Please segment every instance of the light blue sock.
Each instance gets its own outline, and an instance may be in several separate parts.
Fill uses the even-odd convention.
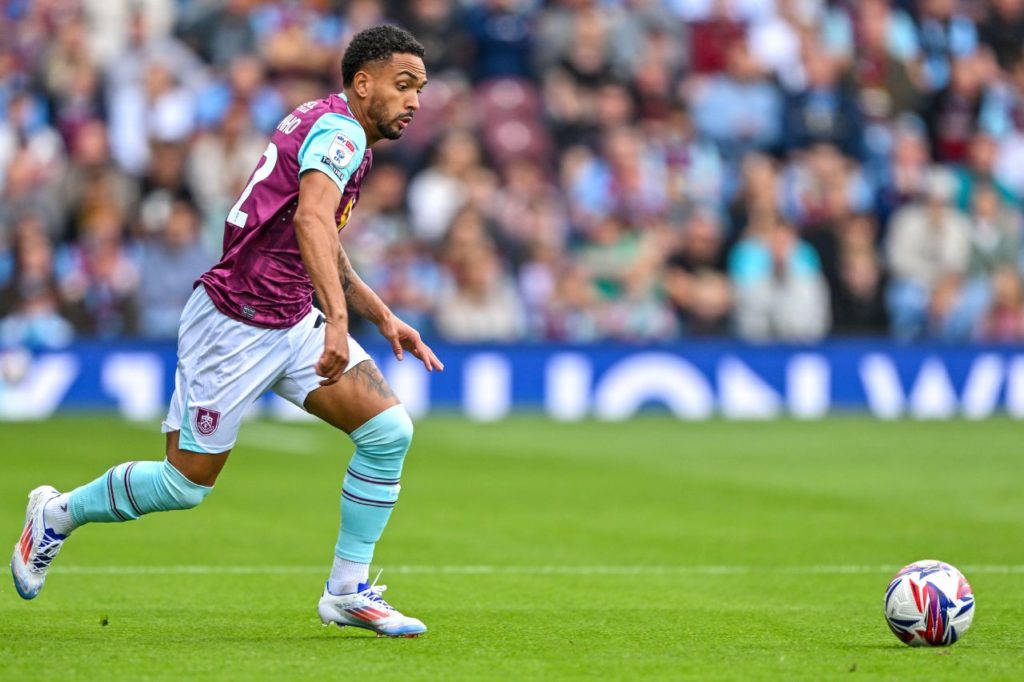
[[[413,436],[413,425],[403,405],[396,405],[377,415],[352,432],[351,437],[356,447],[344,480],[341,498],[341,527],[336,548],[336,556],[349,561],[367,564],[371,562],[375,546],[387,523],[399,495],[402,466]]]
[[[192,508],[197,506],[213,488],[193,483],[165,459],[161,462],[153,461],[129,462],[114,467],[101,477],[68,493],[68,501],[72,519],[76,527],[91,522],[117,522],[137,519],[141,516],[150,512]]]

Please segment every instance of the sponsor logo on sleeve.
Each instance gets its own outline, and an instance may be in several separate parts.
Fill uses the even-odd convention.
[[[346,174],[343,169],[339,168],[333,164],[328,156],[322,156],[320,160],[324,164],[330,168],[333,173],[337,176],[339,180],[346,182],[347,178]]]
[[[330,146],[327,154],[330,164],[339,168],[343,168],[349,164],[355,156],[358,148],[354,142],[342,133],[337,133]]]

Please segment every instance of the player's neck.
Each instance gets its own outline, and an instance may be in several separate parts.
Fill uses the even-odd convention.
[[[350,111],[365,133],[367,141],[367,147],[371,146],[383,137],[377,131],[376,126],[370,125],[370,120],[359,99],[353,96],[346,89],[341,92],[345,97]]]

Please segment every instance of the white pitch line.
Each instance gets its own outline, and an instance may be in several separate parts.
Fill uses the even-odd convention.
[[[822,565],[764,566],[742,565],[607,566],[597,565],[502,566],[492,565],[396,565],[383,567],[386,572],[399,574],[450,575],[557,575],[580,576],[591,575],[626,576],[689,575],[728,575],[761,573],[794,575],[893,574],[901,567],[893,565]],[[61,574],[82,575],[292,575],[320,574],[326,572],[330,566],[229,565],[84,566],[55,566],[53,570]],[[1024,565],[989,564],[976,566],[966,565],[963,570],[967,574],[1024,574]]]

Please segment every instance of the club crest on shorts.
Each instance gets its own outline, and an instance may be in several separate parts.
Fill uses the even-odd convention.
[[[218,427],[220,418],[220,412],[206,408],[200,407],[196,411],[195,426],[197,431],[204,436],[208,436],[214,433]]]

